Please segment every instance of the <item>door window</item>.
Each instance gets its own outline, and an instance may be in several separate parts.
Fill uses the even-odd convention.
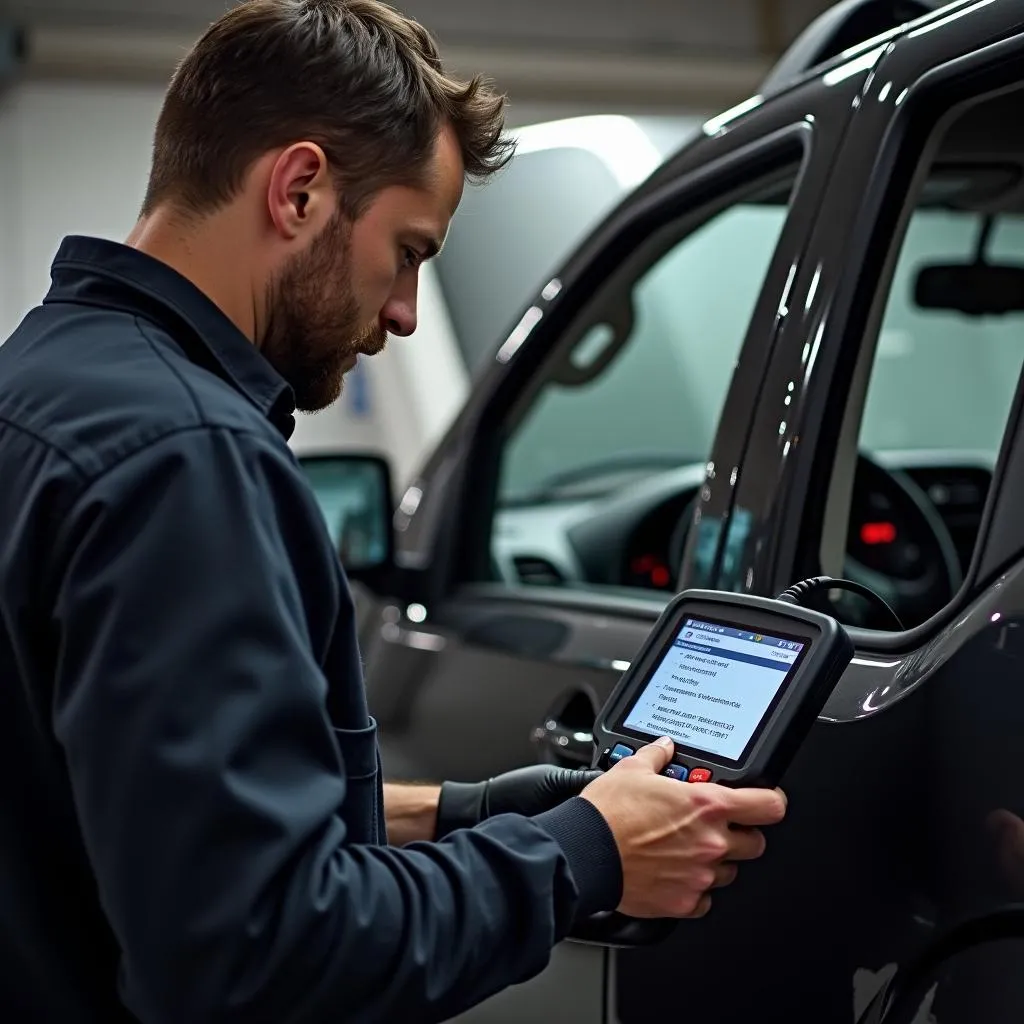
[[[699,119],[683,117],[634,118],[615,115],[596,115],[534,125],[516,131],[517,153],[507,167],[483,188],[467,188],[436,266],[461,355],[471,375],[487,366],[525,303],[537,292],[597,223],[701,126]]]
[[[914,201],[887,286],[876,299],[882,312],[879,328],[860,358],[871,363],[862,385],[855,385],[847,414],[847,436],[857,438],[857,448],[839,452],[835,474],[852,476],[852,488],[837,487],[825,521],[836,531],[845,514],[845,576],[866,583],[892,605],[905,628],[922,623],[952,600],[968,571],[979,534],[984,507],[1024,363],[1024,210],[1019,199],[1024,170],[1018,163],[1024,136],[1016,118],[1004,119],[1010,97],[1006,95],[970,107],[939,142],[922,187]],[[855,596],[834,596],[845,621],[892,630],[896,623]],[[988,132],[999,123],[1005,143],[992,146]],[[1014,92],[1011,100],[1017,106],[1023,94]]]
[[[784,224],[797,167],[745,190],[743,196],[704,214],[696,228],[693,219],[668,224],[638,250],[624,257],[616,272],[601,287],[552,354],[540,378],[506,423],[491,548],[497,571],[506,581],[521,584],[631,587],[671,591],[681,561],[683,537],[740,349]]]

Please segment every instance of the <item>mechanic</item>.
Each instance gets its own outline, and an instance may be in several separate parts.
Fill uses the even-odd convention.
[[[483,181],[509,159],[502,100],[484,81],[458,82],[443,71],[431,36],[377,0],[249,0],[214,23],[176,70],[156,127],[151,177],[139,221],[125,242],[68,236],[54,257],[51,290],[0,349],[0,921],[0,1003],[7,1019],[41,1022],[305,1022],[443,1020],[540,971],[578,917],[615,908],[636,916],[701,916],[711,889],[734,879],[737,862],[761,856],[764,827],[784,818],[784,794],[680,783],[658,775],[671,758],[672,741],[658,741],[602,775],[538,766],[475,785],[385,786],[361,675],[352,599],[317,504],[288,445],[295,410],[322,410],[339,396],[347,369],[415,328],[418,267],[439,250],[467,179]]]

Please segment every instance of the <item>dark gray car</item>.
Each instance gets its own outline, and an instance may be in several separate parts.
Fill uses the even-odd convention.
[[[671,595],[692,585],[773,596],[797,580],[824,573],[865,582],[896,610],[898,625],[854,594],[827,594],[822,605],[851,627],[859,651],[786,778],[790,816],[770,837],[767,855],[718,896],[707,919],[679,924],[665,942],[624,950],[565,942],[542,977],[481,1007],[469,1020],[650,1021],[653,1014],[703,1022],[850,1022],[896,966],[910,962],[952,923],[1024,901],[1024,392],[1024,6],[1016,0],[960,0],[894,27],[900,3],[852,3],[802,41],[757,98],[713,122],[619,206],[539,292],[480,375],[460,417],[390,514],[372,462],[339,459],[308,463],[323,493],[365,471],[359,515],[339,532],[360,599],[370,706],[380,725],[385,769],[392,778],[477,779],[539,759],[589,765],[593,716]],[[949,958],[935,970],[927,1003],[939,1023],[1024,1020],[1024,943],[1000,942]]]

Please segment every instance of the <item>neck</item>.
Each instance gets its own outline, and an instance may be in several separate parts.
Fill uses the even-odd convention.
[[[251,341],[255,341],[257,333],[256,291],[252,277],[246,272],[244,260],[240,257],[239,236],[231,211],[227,210],[202,218],[187,219],[166,208],[160,208],[140,219],[126,239],[125,244],[161,261],[182,275],[203,292]]]

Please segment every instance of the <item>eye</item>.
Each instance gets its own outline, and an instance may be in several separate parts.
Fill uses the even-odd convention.
[[[403,247],[403,262],[405,267],[414,268],[418,266],[421,261],[420,254],[410,247]]]

